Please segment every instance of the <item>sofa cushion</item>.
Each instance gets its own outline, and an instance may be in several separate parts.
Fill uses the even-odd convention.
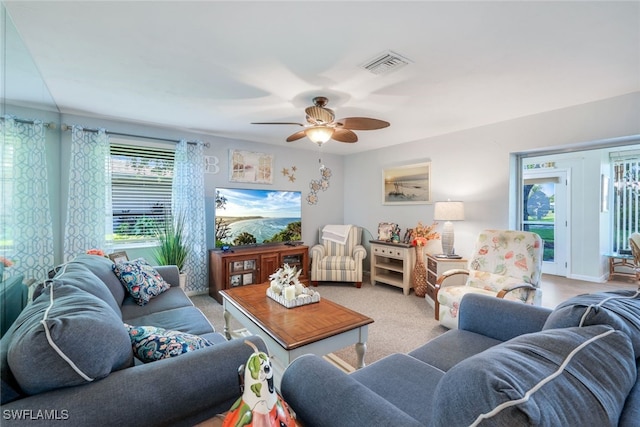
[[[422,346],[410,352],[409,355],[419,360],[446,372],[453,366],[465,359],[501,343],[501,341],[468,331],[459,329],[452,329],[441,335],[434,338]]]
[[[93,273],[83,264],[71,262],[65,265],[59,270],[53,280],[63,284],[77,287],[93,295],[106,302],[120,318],[121,316],[120,304],[115,299],[106,284]]]
[[[415,397],[423,395],[426,390],[433,390],[444,375],[443,371],[404,354],[392,354],[364,368],[353,372],[350,376],[413,418],[426,424],[431,417],[432,411],[432,399],[428,398],[421,399]]]
[[[214,332],[214,328],[204,314],[197,307],[191,306],[156,312],[137,317],[126,319],[124,321],[129,324],[138,325],[152,325],[172,330],[177,330],[183,332],[199,335],[207,333]]]
[[[637,373],[637,378],[636,383],[627,397],[621,418],[620,419],[618,427],[638,427],[638,423],[640,422],[640,357],[638,357],[636,361]]]
[[[113,265],[113,270],[129,293],[139,305],[145,305],[154,297],[162,293],[172,287],[162,277],[144,258],[139,258],[135,260],[117,263]]]
[[[624,290],[580,295],[572,298],[558,305],[545,322],[543,329],[562,328],[574,326],[585,326],[601,324],[611,325],[614,329],[623,331],[631,338],[636,356],[640,358],[640,291]]]
[[[84,254],[82,254],[75,257],[70,263],[73,264],[80,264],[86,267],[101,280],[102,280],[112,293],[115,300],[118,304],[121,304],[126,295],[125,289],[119,279],[114,273],[113,268],[114,263],[110,259],[99,256]]]
[[[580,328],[553,329],[520,336],[463,361],[448,371],[434,392],[435,397],[433,418],[441,425],[469,425],[486,418],[490,425],[617,425],[626,397],[636,381],[636,369],[631,342],[625,334],[605,325],[597,325]],[[572,396],[569,400],[558,396]]]
[[[122,317],[125,321],[130,318],[146,315],[157,312],[169,310],[184,307],[193,307],[193,303],[181,288],[177,287],[172,287],[150,300],[146,305],[142,306],[138,305],[134,299],[130,296],[126,297],[121,307],[122,313]]]
[[[7,356],[9,347],[15,326],[13,324],[6,333],[0,340],[0,406],[25,396],[25,393],[20,388],[8,364]]]
[[[122,325],[122,321],[104,301],[76,287],[54,282],[46,288],[40,296],[22,312],[17,321],[8,350],[7,359],[9,367],[23,391],[28,394],[35,394],[58,388],[83,384],[105,377],[113,371],[131,366],[133,358],[129,337]]]
[[[196,335],[166,329],[153,326],[133,326],[125,323],[124,325],[129,335],[135,356],[142,361],[146,363],[177,356],[195,350],[213,345],[212,343],[205,339]]]

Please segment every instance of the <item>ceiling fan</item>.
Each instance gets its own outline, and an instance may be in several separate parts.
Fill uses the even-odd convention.
[[[332,109],[326,108],[328,102],[328,98],[320,96],[313,98],[313,106],[310,106],[305,109],[307,125],[295,122],[254,122],[251,124],[284,125],[296,125],[305,127],[305,129],[297,132],[289,136],[285,141],[290,142],[298,140],[306,136],[315,143],[320,146],[330,139],[341,142],[348,143],[354,143],[358,141],[358,137],[352,130],[374,130],[387,127],[391,124],[385,121],[371,118],[361,117],[351,117],[335,120],[335,115]]]

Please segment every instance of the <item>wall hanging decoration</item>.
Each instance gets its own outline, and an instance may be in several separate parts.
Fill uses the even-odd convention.
[[[382,198],[383,204],[389,205],[426,204],[431,202],[431,193],[430,189],[431,177],[431,161],[417,164],[386,168],[382,172]]]
[[[229,182],[235,182],[273,184],[273,155],[264,153],[238,150],[230,150],[229,157],[230,161],[229,172]]]
[[[282,175],[288,178],[290,182],[295,182],[295,172],[297,171],[297,167],[295,165],[288,168],[283,168],[281,172],[282,172]]]
[[[205,173],[210,174],[217,174],[220,170],[219,164],[219,160],[217,156],[204,156],[204,169]]]
[[[307,201],[309,205],[313,205],[317,204],[318,200],[318,191],[325,191],[330,187],[329,181],[332,174],[331,169],[321,165],[320,170],[320,180],[311,180],[310,185],[311,190],[307,196]]]

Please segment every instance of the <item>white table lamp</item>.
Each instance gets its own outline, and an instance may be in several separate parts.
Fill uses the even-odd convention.
[[[434,209],[434,221],[445,221],[441,237],[443,251],[446,256],[454,255],[454,229],[452,221],[459,221],[464,220],[464,203],[460,201],[449,201],[443,202],[436,202]]]

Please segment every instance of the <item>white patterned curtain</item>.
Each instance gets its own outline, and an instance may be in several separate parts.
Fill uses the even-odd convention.
[[[2,216],[6,222],[3,227],[1,239],[7,241],[3,255],[14,265],[4,271],[5,276],[23,274],[25,278],[44,279],[54,262],[52,222],[49,201],[45,143],[45,124],[37,119],[33,124],[20,122],[9,116],[0,121],[0,150],[2,170]]]
[[[68,261],[92,248],[108,251],[106,237],[107,224],[111,223],[112,214],[111,207],[111,183],[109,139],[104,129],[93,131],[86,131],[81,127],[73,125],[71,139],[71,152],[68,201],[64,240],[64,260]]]
[[[184,271],[187,275],[186,291],[198,291],[205,290],[207,286],[206,281],[207,273],[205,223],[204,188],[204,168],[203,143],[189,143],[185,140],[181,140],[177,145],[175,154],[172,196],[172,213],[175,218],[182,214],[184,219],[186,240],[189,245],[189,253],[185,262]]]

